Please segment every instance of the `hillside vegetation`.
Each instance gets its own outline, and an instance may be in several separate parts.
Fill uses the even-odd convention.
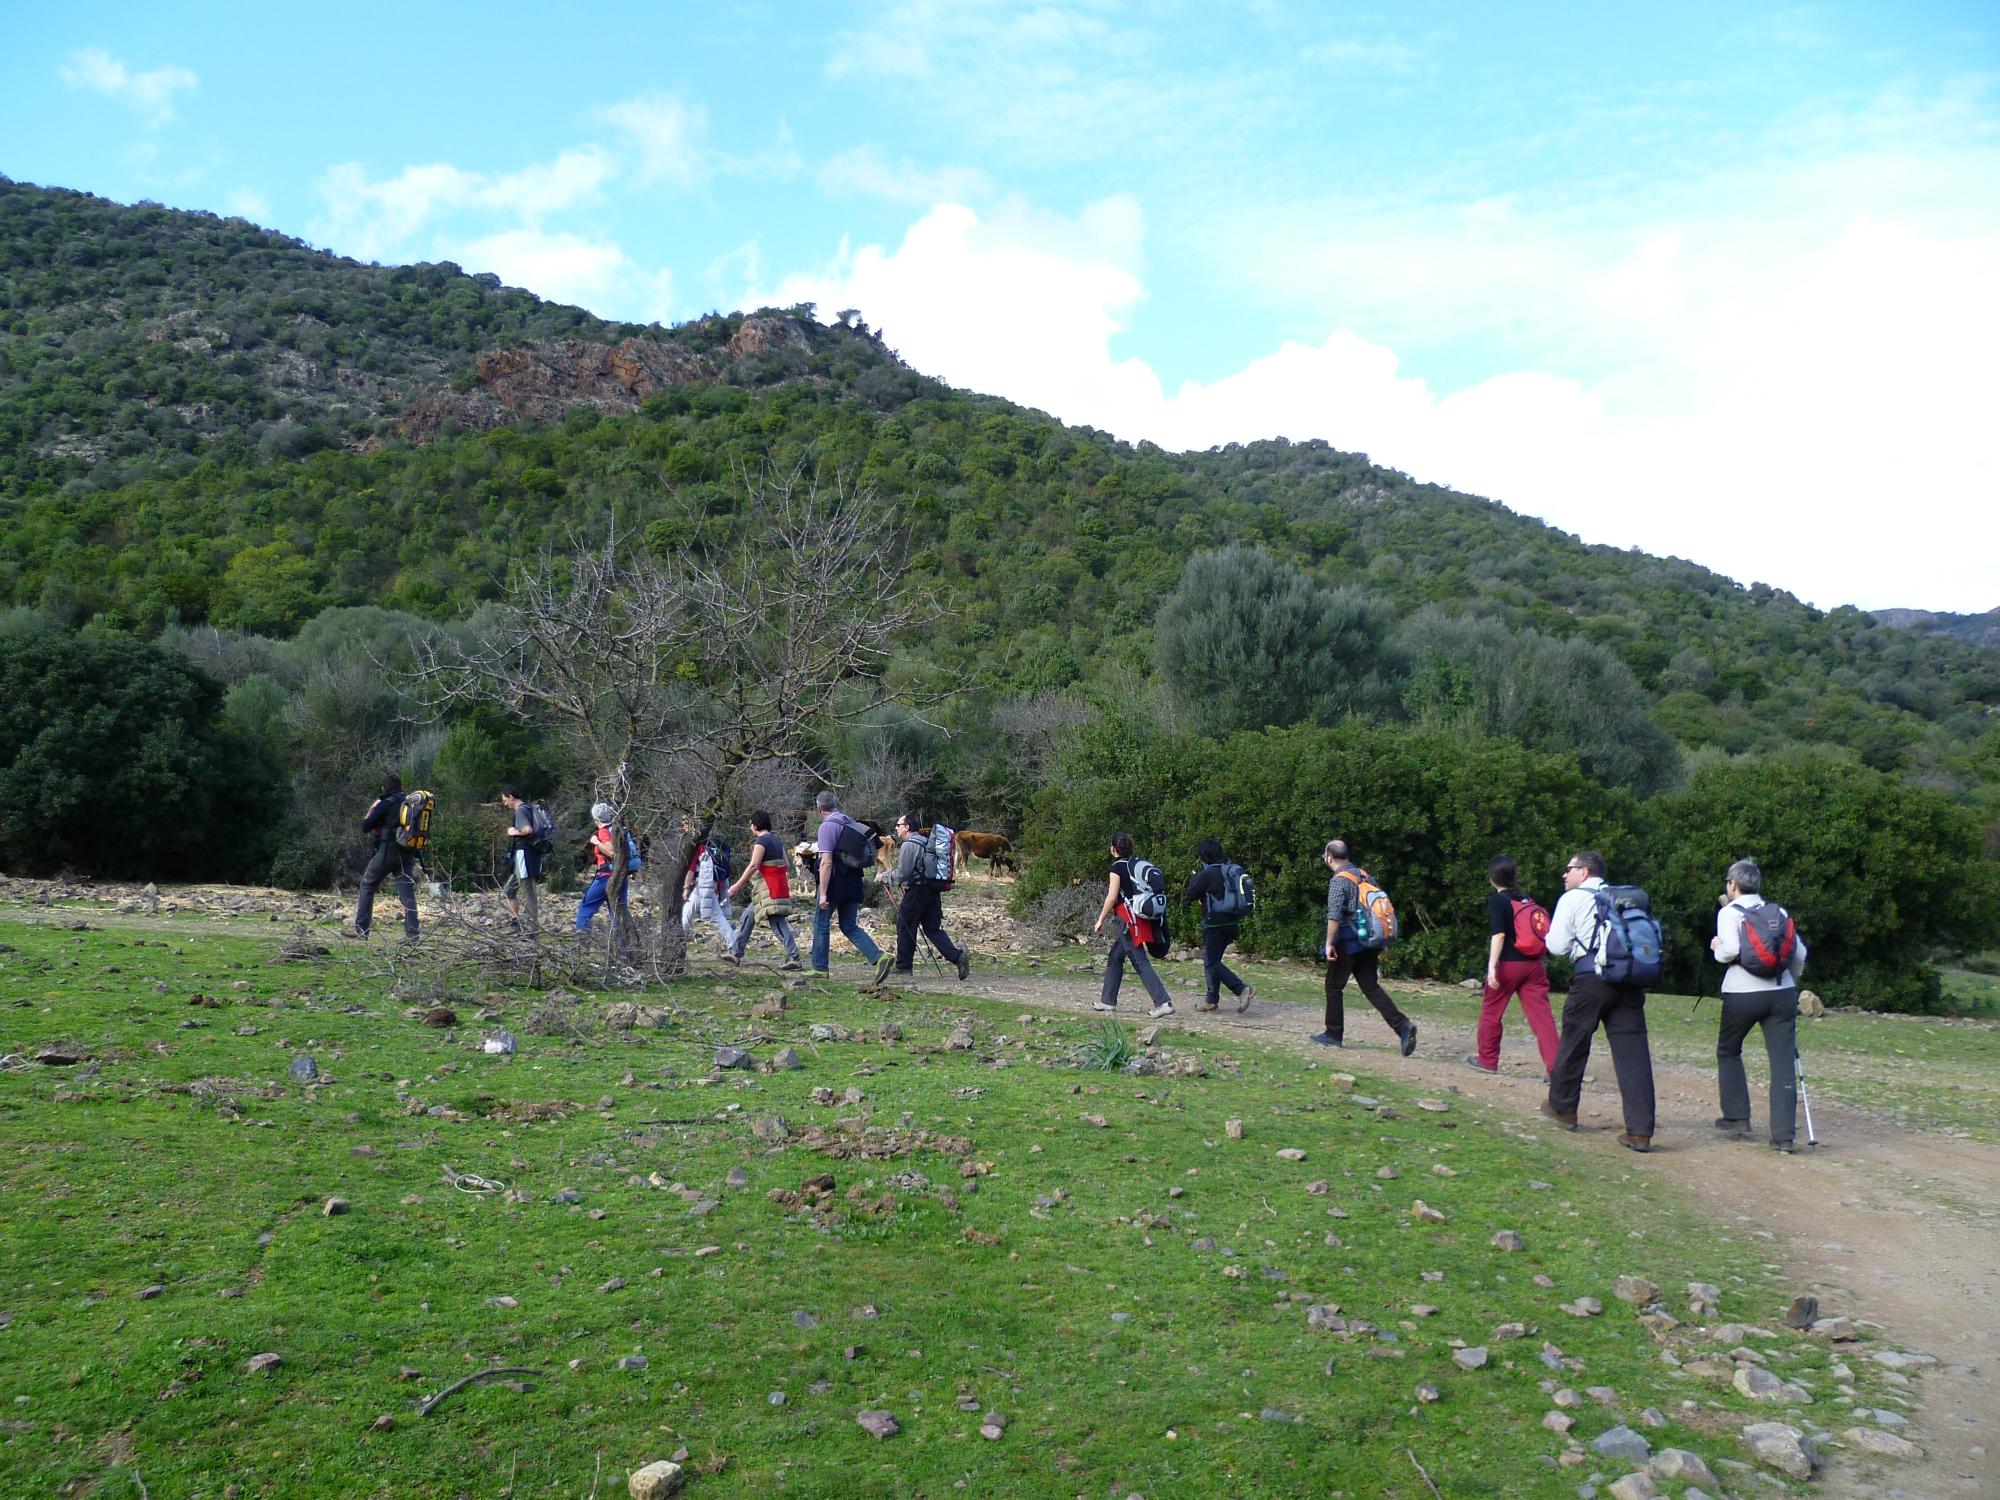
[[[904,524],[913,576],[942,612],[894,670],[950,697],[923,720],[895,713],[809,748],[813,764],[877,811],[912,796],[975,825],[1020,830],[1040,786],[1082,727],[1105,712],[1160,732],[1257,733],[1362,714],[1471,744],[1497,739],[1567,761],[1600,793],[1671,795],[1712,760],[1809,755],[1935,793],[1961,823],[1953,843],[1990,862],[2000,801],[2000,651],[1943,631],[1891,628],[1852,608],[1823,612],[1760,583],[1746,588],[1689,563],[1589,544],[1490,502],[1424,484],[1318,442],[1268,441],[1182,455],[1130,444],[913,373],[862,324],[821,325],[809,307],[710,317],[669,330],[609,324],[444,266],[381,268],[336,258],[242,222],[0,182],[0,601],[17,607],[5,629],[138,636],[197,663],[226,689],[221,726],[292,780],[264,852],[229,871],[323,880],[339,867],[365,773],[387,761],[448,788],[464,812],[510,774],[578,805],[594,768],[565,764],[529,726],[484,716],[411,729],[395,676],[376,669],[424,621],[455,629],[500,599],[515,562],[613,527],[635,548],[751,549],[744,476],[804,464],[865,487]],[[1727,836],[1748,848],[1770,845],[1787,812],[1774,802]],[[42,850],[0,827],[0,858],[48,861]],[[477,873],[481,849],[471,840],[446,851],[458,873]],[[1348,816],[1348,790],[1328,788],[1323,819]],[[1988,940],[1977,923],[1942,941],[1971,949]],[[1212,684],[1254,680],[1267,690],[1221,695]],[[1289,673],[1312,691],[1269,690]]]

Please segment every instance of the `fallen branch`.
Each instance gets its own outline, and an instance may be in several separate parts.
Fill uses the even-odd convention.
[[[1406,1454],[1436,1500],[1442,1500],[1439,1490],[1422,1464],[1416,1459],[1412,1450],[1406,1448]]]
[[[541,1376],[543,1371],[521,1367],[489,1367],[475,1372],[454,1382],[419,1404],[416,1413],[419,1418],[426,1416],[451,1395],[470,1384],[489,1378],[502,1375],[522,1375]]]

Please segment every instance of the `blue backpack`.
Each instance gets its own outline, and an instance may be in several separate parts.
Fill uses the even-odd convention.
[[[1244,867],[1234,862],[1225,862],[1219,867],[1221,875],[1221,893],[1204,897],[1204,914],[1211,925],[1225,925],[1238,922],[1251,912],[1255,899],[1254,882]]]
[[[1648,989],[1662,980],[1663,931],[1650,909],[1650,898],[1641,887],[1604,885],[1594,891],[1596,924],[1592,948],[1596,974],[1608,983]]]

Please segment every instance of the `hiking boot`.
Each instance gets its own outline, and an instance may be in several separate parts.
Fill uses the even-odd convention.
[[[1464,1060],[1466,1065],[1489,1075],[1497,1075],[1500,1071],[1497,1066],[1489,1067],[1482,1063],[1476,1055],[1467,1055]]]
[[[1793,1141],[1771,1142],[1772,1150],[1789,1155],[1797,1152]]]
[[[1412,1055],[1416,1047],[1417,1033],[1417,1027],[1414,1021],[1406,1020],[1403,1027],[1399,1032],[1401,1055],[1406,1058]]]
[[[1323,1031],[1309,1037],[1309,1041],[1318,1044],[1338,1048],[1344,1048],[1343,1039]]]
[[[779,972],[797,972],[802,970],[803,966],[800,960],[796,958],[789,958],[779,965]]]
[[[1732,1138],[1747,1139],[1752,1135],[1752,1126],[1748,1119],[1737,1120],[1724,1117],[1713,1121],[1715,1129]]]
[[[894,957],[889,954],[883,954],[875,966],[875,982],[878,986],[886,982],[894,966]]]
[[[1618,1144],[1640,1154],[1650,1153],[1651,1148],[1651,1135],[1637,1135],[1621,1132],[1617,1137]]]
[[[1175,1008],[1171,1000],[1165,1000],[1151,1007],[1148,1013],[1150,1019],[1160,1019],[1175,1014]]]
[[[961,949],[956,962],[957,977],[962,982],[968,980],[971,965],[969,950]]]
[[[1247,984],[1237,997],[1236,1011],[1240,1014],[1247,1012],[1255,997],[1255,987]]]
[[[1204,1013],[1212,1013],[1219,1010],[1219,1002],[1204,1002],[1196,1005],[1196,1011]]]
[[[732,966],[739,966],[743,963],[742,956],[732,950],[724,949],[716,955],[723,962]]]
[[[914,970],[898,969],[892,969],[889,977],[900,980],[911,980],[915,978]]]
[[[1545,1100],[1540,1104],[1539,1113],[1556,1123],[1560,1128],[1573,1132],[1578,1130],[1578,1116],[1573,1113],[1566,1114],[1557,1111],[1549,1101]]]
[[[1114,1013],[1117,1008],[1115,1004],[1100,999],[1093,1002],[1091,1008],[1094,1012],[1105,1013]]]

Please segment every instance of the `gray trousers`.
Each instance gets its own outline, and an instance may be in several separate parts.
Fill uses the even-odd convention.
[[[413,860],[411,852],[386,837],[367,863],[361,879],[354,923],[357,932],[366,935],[370,930],[376,891],[385,878],[393,878],[403,910],[406,935],[413,940],[419,932],[413,875],[410,870]]]
[[[1134,944],[1122,922],[1113,917],[1114,929],[1101,990],[1101,1001],[1115,1006],[1122,983],[1124,967],[1128,959],[1137,973],[1146,992],[1156,1006],[1170,1003],[1168,994],[1145,949]]]
[[[1796,987],[1790,985],[1774,990],[1724,994],[1717,1048],[1719,1093],[1723,1118],[1750,1123],[1751,1105],[1742,1055],[1743,1044],[1752,1026],[1761,1026],[1769,1064],[1770,1141],[1775,1144],[1790,1144],[1794,1140],[1796,1120],[1796,1024],[1799,998]]]

